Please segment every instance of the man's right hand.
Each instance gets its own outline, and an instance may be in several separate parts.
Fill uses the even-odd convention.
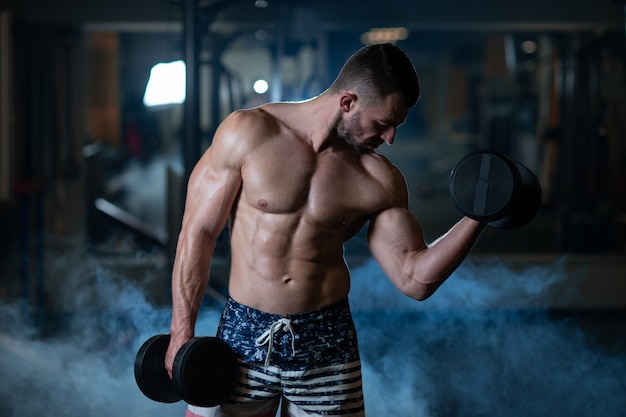
[[[175,338],[172,334],[170,341],[165,357],[165,367],[170,378],[174,377],[173,376],[173,364],[176,356],[181,347],[191,338]]]

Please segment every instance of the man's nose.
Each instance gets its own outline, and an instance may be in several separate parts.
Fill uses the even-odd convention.
[[[390,127],[385,130],[381,136],[382,139],[389,145],[393,144],[395,137],[397,129],[396,127]]]

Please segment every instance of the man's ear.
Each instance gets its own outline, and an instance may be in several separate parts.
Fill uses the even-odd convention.
[[[340,97],[340,106],[342,110],[343,111],[347,113],[348,112],[353,108],[356,102],[357,98],[357,96],[353,93],[343,93]]]

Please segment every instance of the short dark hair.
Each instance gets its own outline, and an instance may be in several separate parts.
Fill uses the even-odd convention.
[[[384,97],[391,94],[399,94],[406,106],[410,107],[416,104],[420,96],[420,83],[415,68],[406,54],[398,47],[392,44],[387,43],[366,46],[358,50],[347,60],[336,79],[330,87],[329,91],[335,93],[352,88],[364,95],[374,95],[378,97]]]

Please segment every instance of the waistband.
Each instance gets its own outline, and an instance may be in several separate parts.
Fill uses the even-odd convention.
[[[261,322],[276,322],[282,319],[288,319],[295,323],[306,323],[319,320],[335,320],[342,315],[350,312],[349,301],[347,297],[340,301],[334,304],[316,309],[304,311],[299,313],[283,315],[267,312],[247,306],[236,301],[232,297],[228,297],[226,304],[226,309],[238,312]]]

